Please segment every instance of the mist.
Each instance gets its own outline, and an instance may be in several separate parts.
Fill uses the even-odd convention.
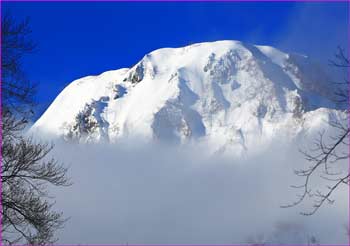
[[[310,210],[312,205],[310,202],[298,207],[284,208],[279,207],[295,201],[299,192],[289,186],[299,184],[303,181],[293,174],[293,170],[306,164],[296,145],[292,148],[278,142],[264,153],[238,158],[207,155],[204,149],[188,145],[182,146],[166,146],[158,144],[146,144],[136,141],[122,141],[115,144],[87,144],[57,143],[51,155],[70,168],[68,173],[74,185],[67,188],[51,188],[51,194],[56,197],[55,209],[65,212],[64,216],[69,218],[64,228],[58,232],[59,243],[74,243],[106,244],[110,243],[127,244],[196,244],[267,243],[307,243],[313,236],[321,243],[344,244],[348,242],[345,226],[348,218],[348,191],[346,187],[337,191],[333,197],[336,201],[332,206],[325,204],[314,216],[303,216],[298,213]]]
[[[344,2],[318,2],[320,3],[312,2],[295,5],[295,9],[289,17],[289,21],[284,30],[277,35],[276,36],[276,46],[288,52],[294,52],[303,54],[325,65],[329,65],[329,60],[334,60],[338,47],[344,48],[344,54],[348,54],[349,33],[348,28],[348,3]]]

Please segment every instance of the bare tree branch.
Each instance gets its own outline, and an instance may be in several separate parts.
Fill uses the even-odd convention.
[[[303,185],[293,186],[291,187],[302,190],[302,193],[298,195],[297,200],[288,205],[280,206],[284,208],[296,206],[300,204],[308,198],[313,198],[313,206],[311,210],[307,212],[300,212],[304,215],[311,215],[317,212],[317,211],[325,202],[332,203],[335,201],[331,199],[332,194],[342,185],[349,185],[349,172],[348,168],[342,168],[348,171],[341,171],[341,161],[349,159],[350,155],[348,151],[350,133],[350,129],[348,124],[349,110],[349,82],[346,78],[345,82],[337,83],[338,87],[334,100],[338,105],[342,104],[346,110],[344,110],[347,118],[338,120],[335,116],[328,122],[330,129],[335,133],[325,138],[325,131],[319,132],[318,137],[314,140],[314,145],[309,148],[309,150],[301,150],[301,152],[307,161],[311,163],[309,167],[299,170],[295,170],[296,175],[304,178]],[[346,69],[346,73],[350,67],[349,60],[344,53],[344,50],[339,47],[334,60],[329,63],[336,68]],[[318,176],[329,183],[326,187],[326,191],[322,191],[320,189],[311,189],[310,180],[316,176]],[[323,168],[322,175],[319,174]],[[330,170],[338,170],[335,172]]]
[[[64,186],[71,185],[66,175],[67,169],[48,155],[54,146],[48,144],[36,143],[33,139],[22,136],[22,132],[26,126],[31,115],[31,108],[33,104],[32,97],[34,93],[34,86],[26,78],[21,68],[21,60],[24,55],[33,51],[34,46],[28,37],[30,30],[28,20],[18,23],[6,13],[2,20],[2,81],[1,85],[2,95],[2,119],[1,123],[2,135],[2,164],[1,168],[2,198],[1,222],[2,226],[2,244],[37,244],[41,245],[53,243],[57,239],[53,236],[57,229],[61,228],[65,220],[60,212],[53,211],[54,200],[52,202],[47,190],[47,185]]]

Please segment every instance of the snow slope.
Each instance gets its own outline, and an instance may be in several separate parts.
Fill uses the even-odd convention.
[[[331,101],[333,90],[329,83],[330,79],[320,66],[312,62],[305,56],[284,53],[274,48],[266,46],[256,46],[236,41],[218,41],[195,44],[180,48],[167,48],[156,50],[148,54],[132,68],[105,72],[97,76],[89,76],[74,81],[63,90],[47,110],[31,129],[31,133],[37,133],[81,142],[98,141],[116,142],[124,138],[139,138],[174,143],[200,143],[210,147],[213,152],[222,152],[233,150],[235,154],[251,150],[255,146],[265,147],[277,138],[294,139],[310,129],[319,129],[331,117],[338,117],[342,114]]]

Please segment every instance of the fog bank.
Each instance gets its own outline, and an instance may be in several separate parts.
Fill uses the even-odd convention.
[[[53,188],[52,192],[56,197],[56,208],[64,212],[65,217],[71,217],[58,235],[60,243],[108,243],[131,244],[136,243],[151,244],[221,244],[258,242],[277,243],[306,243],[313,236],[321,243],[347,243],[345,225],[348,221],[348,191],[346,187],[336,193],[334,197],[337,201],[331,206],[326,204],[314,216],[302,216],[298,212],[304,212],[311,208],[310,203],[295,208],[283,209],[279,207],[295,200],[298,192],[288,186],[300,183],[293,173],[293,169],[306,164],[298,150],[276,145],[263,154],[252,157],[245,157],[240,160],[213,156],[208,158],[203,150],[190,146],[174,147],[155,145],[142,145],[134,142],[115,144],[57,144],[52,154],[59,160],[70,166],[69,174],[74,184],[67,188]]]

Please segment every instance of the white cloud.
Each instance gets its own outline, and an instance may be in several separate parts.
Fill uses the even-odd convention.
[[[322,243],[347,243],[347,236],[343,225],[347,223],[348,195],[346,188],[336,194],[336,203],[332,206],[325,205],[316,215],[308,217],[302,216],[297,213],[311,207],[300,207],[282,210],[279,206],[294,200],[297,192],[288,187],[298,181],[293,173],[293,168],[303,163],[302,157],[297,151],[283,147],[274,147],[264,154],[241,160],[233,160],[216,157],[203,158],[203,150],[196,150],[193,146],[173,147],[139,145],[135,142],[122,142],[114,145],[92,144],[87,145],[65,144],[57,144],[53,154],[70,167],[69,173],[74,183],[71,187],[51,190],[57,201],[56,208],[63,211],[65,216],[71,217],[59,234],[60,243],[141,243],[145,244],[160,243],[198,243],[212,244],[235,243],[244,243],[260,237],[270,242],[297,243],[307,243],[307,237],[315,236]]]

